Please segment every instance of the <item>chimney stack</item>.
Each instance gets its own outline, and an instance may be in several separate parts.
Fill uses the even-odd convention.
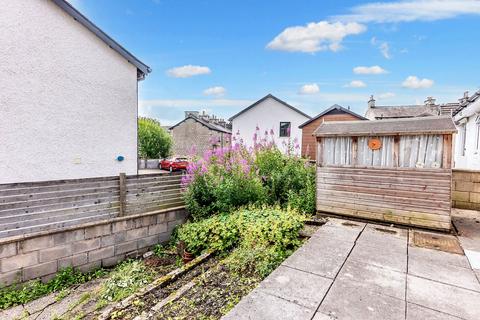
[[[429,98],[428,96],[424,102],[426,106],[434,106],[436,101],[437,100],[432,97],[430,95]]]
[[[368,107],[370,108],[374,108],[375,106],[375,100],[373,94],[372,96],[371,94],[370,99],[368,102]]]

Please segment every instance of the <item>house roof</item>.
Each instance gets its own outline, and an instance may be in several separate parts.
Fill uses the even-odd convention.
[[[204,120],[191,114],[176,124],[170,127],[169,130],[171,130],[178,126],[184,122],[188,119],[192,119],[200,123],[210,129],[215,131],[224,133],[231,134],[231,130],[227,128],[221,126]]]
[[[453,113],[454,117],[456,115],[471,104],[477,100],[480,99],[480,90],[478,90],[470,97],[464,98],[459,100],[459,107],[454,110]]]
[[[418,105],[411,105],[389,106],[379,106],[369,107],[366,112],[365,116],[370,119],[392,119],[422,117],[429,116],[450,115],[459,107],[459,103],[446,103],[448,104]]]
[[[248,111],[269,98],[271,98],[284,105],[294,111],[310,119],[311,117],[298,109],[283,101],[276,97],[271,94],[269,94],[264,97],[246,108],[242,110],[233,116],[229,118],[229,121],[231,121],[235,118]]]
[[[428,117],[402,119],[393,119],[378,121],[335,121],[323,122],[313,134],[318,137],[343,136],[368,136],[391,135],[404,135],[427,134],[449,134],[457,132],[451,116],[430,116]]]
[[[299,126],[300,129],[314,121],[327,114],[336,111],[349,114],[356,117],[361,120],[368,120],[368,119],[349,110],[337,104],[334,104],[316,116],[307,121],[303,123]]]
[[[139,80],[143,80],[147,74],[151,72],[151,68],[142,62],[113,39],[98,27],[69,3],[64,0],[51,0],[73,18],[92,32],[109,46],[137,68],[137,77]]]

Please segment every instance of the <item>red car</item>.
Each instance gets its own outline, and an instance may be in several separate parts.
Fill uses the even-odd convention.
[[[168,170],[171,172],[179,170],[186,170],[188,165],[188,159],[184,157],[175,157],[173,158],[167,159],[163,159],[159,164],[159,168],[164,170]]]

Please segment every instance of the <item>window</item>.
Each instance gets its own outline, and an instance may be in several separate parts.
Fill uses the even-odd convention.
[[[280,128],[279,137],[290,137],[291,125],[291,123],[289,122],[280,122]]]
[[[462,156],[465,156],[466,140],[466,125],[465,123],[460,126],[460,151]]]
[[[479,151],[480,151],[480,115],[478,116],[477,116],[475,121],[476,127],[476,150]]]

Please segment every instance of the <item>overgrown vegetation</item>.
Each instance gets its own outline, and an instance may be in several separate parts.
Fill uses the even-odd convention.
[[[83,283],[102,276],[106,274],[105,270],[101,269],[88,273],[82,273],[69,267],[58,272],[55,277],[46,283],[43,283],[39,280],[31,281],[21,286],[15,284],[6,287],[0,288],[0,309],[5,309],[19,304],[23,304],[34,300],[47,294],[54,292],[62,292],[70,287]]]
[[[230,255],[225,261],[226,266],[234,272],[259,276],[263,278],[272,271],[299,246],[298,232],[303,227],[304,216],[295,210],[275,208],[255,208],[241,209],[230,214],[218,215],[196,222],[187,223],[179,228],[178,235],[179,239],[183,241],[190,252],[198,254],[207,249],[214,250],[220,253],[225,253],[233,249]]]
[[[110,274],[108,279],[103,283],[101,288],[99,306],[101,306],[113,301],[119,301],[123,299],[147,284],[153,280],[154,274],[141,260],[127,260],[118,265],[112,273]]]
[[[241,206],[252,204],[261,205],[278,205],[283,208],[292,207],[303,213],[313,213],[315,209],[315,168],[306,160],[294,155],[293,151],[300,148],[295,141],[287,145],[288,154],[283,154],[276,146],[271,135],[267,131],[262,139],[258,139],[259,129],[254,138],[254,147],[248,148],[234,138],[234,145],[208,152],[200,159],[191,163],[187,169],[188,176],[185,177],[183,183],[186,188],[185,197],[186,206],[195,221],[217,214],[228,213]]]
[[[153,119],[144,117],[140,117],[138,120],[138,137],[139,149],[138,151],[141,158],[148,159],[166,158],[166,157],[170,156],[173,143],[172,138],[165,129],[162,128],[159,122]]]

